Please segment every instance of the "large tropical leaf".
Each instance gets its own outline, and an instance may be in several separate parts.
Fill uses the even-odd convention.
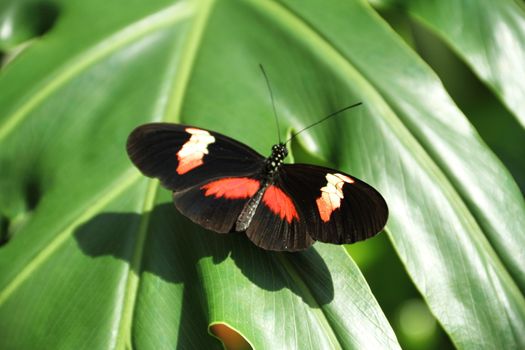
[[[525,86],[523,82],[525,78],[525,69],[523,63],[525,59],[525,26],[523,25],[525,16],[525,6],[523,1],[509,0],[482,0],[478,1],[458,0],[432,1],[408,0],[370,0],[371,3],[394,5],[401,7],[430,27],[446,41],[468,64],[479,77],[487,84],[514,114],[521,124],[525,128]]]
[[[517,95],[525,95],[525,85],[521,76],[525,77],[525,71],[520,63],[525,55],[525,12],[520,4],[513,1],[481,1],[475,2],[455,1],[426,2],[407,0],[372,0],[376,2],[395,4],[402,7],[429,26],[435,32],[441,35],[488,85],[513,113],[515,117],[523,123],[523,109],[520,105],[525,100]],[[504,194],[499,191],[506,188],[498,183],[505,180],[497,175],[498,169],[488,155],[477,155],[475,159],[465,163],[459,168],[454,163],[455,154],[461,149],[467,153],[482,141],[466,140],[459,135],[456,144],[448,147],[449,152],[445,152],[437,142],[432,147],[438,158],[443,157],[443,168],[461,184],[459,188],[494,248],[517,282],[523,294],[525,290],[525,252],[522,248],[525,243],[525,218],[523,214],[523,198],[521,193],[514,185]],[[419,113],[426,113],[438,107],[439,102],[429,107],[410,106],[407,115],[413,119],[419,118]],[[437,131],[419,130],[428,138],[434,138]],[[497,201],[506,210],[488,209]],[[445,130],[441,137],[449,139],[453,133]],[[493,115],[494,124],[500,123],[500,115]],[[394,96],[396,103],[403,100],[401,96]],[[514,201],[508,202],[509,196],[514,197]],[[473,175],[466,178],[465,171]],[[518,203],[516,207],[506,203]],[[477,181],[476,186],[472,186],[472,181]],[[483,188],[483,192],[476,189]]]
[[[57,1],[55,25],[6,65],[0,73],[0,166],[2,170],[0,210],[10,241],[0,249],[0,341],[6,348],[107,348],[133,346],[140,348],[208,348],[219,344],[206,334],[209,324],[224,322],[238,330],[255,348],[397,348],[397,341],[358,270],[341,248],[319,244],[309,251],[297,254],[273,254],[255,248],[241,235],[221,236],[201,230],[176,213],[168,203],[170,195],[154,181],[143,179],[125,158],[124,143],[131,128],[143,122],[163,120],[195,124],[238,138],[265,154],[276,138],[268,96],[256,65],[264,62],[272,81],[283,126],[288,134],[355,100],[364,102],[364,106],[301,135],[292,146],[297,159],[314,157],[366,180],[383,192],[392,212],[387,231],[414,281],[439,321],[459,347],[523,347],[525,323],[523,232],[525,218],[523,201],[512,179],[447,96],[438,80],[364,2],[274,1],[129,1],[125,6],[109,1]],[[10,20],[12,32],[4,46],[10,49],[18,33],[38,33],[27,28],[18,12],[39,3],[10,1],[5,6],[2,18]]]
[[[276,254],[257,249],[243,236],[221,236],[199,229],[175,212],[168,192],[158,188],[158,182],[144,179],[128,162],[124,147],[126,136],[135,125],[150,120],[179,121],[181,115],[201,115],[204,120],[186,120],[248,139],[251,135],[238,133],[246,122],[263,123],[268,115],[267,94],[258,74],[256,62],[242,55],[227,64],[231,72],[209,63],[197,63],[197,57],[207,57],[214,62],[215,51],[235,55],[234,37],[224,31],[218,41],[206,39],[205,32],[214,33],[227,14],[239,12],[208,2],[131,4],[125,9],[101,1],[60,4],[62,15],[53,30],[6,67],[2,74],[2,169],[9,169],[2,177],[2,213],[10,222],[11,241],[1,249],[0,327],[2,348],[108,348],[130,346],[141,348],[216,348],[220,343],[206,333],[210,324],[224,322],[241,332],[256,348],[280,348],[397,347],[397,341],[360,273],[341,247],[320,246],[303,254]],[[277,134],[273,128],[252,130],[256,147],[265,152]],[[114,15],[100,17],[99,10]],[[237,26],[226,26],[227,31],[235,31]],[[188,109],[206,107],[199,113]],[[259,36],[267,35],[267,30],[259,30]],[[89,31],[74,29],[89,26]]]

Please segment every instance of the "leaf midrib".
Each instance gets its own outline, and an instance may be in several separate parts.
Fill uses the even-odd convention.
[[[25,104],[8,117],[6,122],[0,126],[0,141],[9,135],[29,114],[35,108],[47,97],[53,93],[61,86],[76,75],[115,51],[136,39],[143,37],[154,31],[174,24],[190,15],[192,9],[181,3],[177,3],[147,17],[120,30],[91,49],[71,59],[71,63],[57,72],[50,74],[48,79],[44,81],[39,92],[30,97]],[[116,198],[141,178],[136,170],[131,171],[127,168],[122,176],[105,189],[91,202],[87,203],[70,222],[65,224],[63,229],[38,253],[32,259],[28,263],[4,289],[0,291],[0,306],[4,303],[16,290],[42,264],[65,242],[76,226],[94,216],[112,200]]]
[[[143,255],[152,212],[158,191],[159,181],[153,178],[149,183],[144,200],[137,240],[129,268],[123,300],[123,307],[118,329],[116,349],[129,349],[134,348],[132,334],[134,314],[140,283],[140,273],[142,265]],[[178,121],[184,98],[195,60],[207,22],[215,0],[201,0],[198,4],[190,31],[184,42],[177,72],[177,76],[170,77],[172,79],[170,98],[164,110],[161,120],[165,122],[174,122]]]

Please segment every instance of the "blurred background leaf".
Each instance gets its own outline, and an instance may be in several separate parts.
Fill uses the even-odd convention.
[[[370,0],[371,3],[381,7],[401,9],[403,13],[408,13],[430,29],[447,43],[486,85],[506,106],[524,127],[525,125],[525,87],[523,83],[525,79],[525,68],[523,64],[525,60],[525,28],[523,24],[523,19],[525,8],[523,1],[507,0],[494,1],[488,0],[473,1],[461,0],[428,1],[414,0]]]
[[[438,18],[449,23],[449,29],[455,30],[457,35],[461,36],[460,28],[469,27],[465,35],[490,31],[489,27],[506,16],[523,17],[522,3],[504,1],[493,3],[456,1],[452,2],[382,1],[370,0],[380,14],[396,31],[432,68],[439,76],[448,92],[455,102],[479,133],[482,138],[505,164],[516,180],[523,194],[525,187],[525,139],[524,130],[517,118],[518,110],[513,114],[500,101],[502,97],[501,93],[487,85],[477,73],[475,67],[471,70],[466,54],[451,35],[438,28]],[[398,279],[406,277],[397,273],[400,269],[392,257],[391,250],[386,242],[379,248],[389,254],[374,254],[372,259],[360,246],[353,249],[357,254],[353,254],[366,277],[388,318],[393,321],[393,326],[404,348],[421,348],[420,340],[407,334],[400,322],[403,306],[418,294],[406,284],[396,288],[396,293],[391,293],[379,271],[387,267],[392,270],[388,275]],[[483,59],[499,69],[507,68],[509,72],[513,70],[512,62],[502,64],[497,62],[513,61],[524,52],[516,49],[514,45],[502,45],[492,40],[486,40],[483,46],[470,45],[471,50],[486,50],[493,55],[486,55]],[[473,20],[462,20],[453,25],[448,19],[457,18],[459,12],[466,16],[474,11],[461,11],[451,10],[455,6],[465,7],[472,6],[479,12],[489,12],[480,16]],[[424,347],[444,348],[440,343],[439,332],[432,332],[426,339]],[[517,28],[511,28],[512,40],[523,43],[522,24],[518,24]],[[432,16],[433,11],[451,15]],[[502,11],[493,11],[494,7],[507,7]],[[480,26],[480,30],[470,30],[473,25]],[[428,15],[424,18],[418,14],[423,11]],[[491,21],[481,21],[480,18],[491,18]],[[515,91],[524,89],[522,83]],[[510,13],[509,9],[514,9],[515,13]],[[514,78],[507,87],[512,86]],[[503,85],[504,79],[498,78]],[[458,38],[459,43],[465,38]],[[516,72],[520,74],[521,66]],[[494,36],[489,33],[489,39]],[[505,25],[511,22],[501,23]],[[363,259],[366,253],[368,257]]]
[[[450,98],[434,72],[414,52],[414,48],[433,66],[464,113],[470,117],[480,96],[495,109],[484,108],[486,121],[470,119],[488,143],[495,124],[502,108],[484,86],[471,78],[482,93],[456,97],[452,78],[440,69],[433,46],[455,58],[432,34],[411,20],[401,7],[381,8],[381,13],[401,36],[361,0],[335,3],[281,1],[129,1],[125,5],[97,0],[53,1],[24,0],[0,3],[0,48],[3,65],[0,75],[0,226],[3,245],[0,249],[0,340],[7,349],[91,347],[184,348],[221,347],[207,332],[211,324],[227,324],[256,348],[397,348],[396,336],[405,348],[451,346],[432,314],[458,348],[523,347],[525,322],[524,203],[513,179]],[[268,70],[286,134],[298,129],[337,109],[359,100],[365,106],[304,133],[292,147],[294,161],[314,161],[347,170],[382,190],[392,212],[386,234],[348,248],[371,284],[373,295],[356,267],[341,248],[316,243],[315,249],[299,254],[275,254],[256,249],[241,235],[220,236],[200,229],[176,213],[169,203],[169,194],[154,182],[141,177],[128,161],[123,147],[129,130],[140,123],[163,120],[193,124],[234,136],[266,155],[277,138],[266,88],[256,66],[261,62]],[[519,179],[521,163],[512,147],[523,141],[523,129],[506,122],[517,137],[506,147],[490,143]],[[482,78],[493,91],[504,97],[507,81]],[[519,6],[511,17],[518,23],[525,23]],[[395,330],[395,336],[373,296],[377,298]],[[475,19],[489,28],[493,15]],[[494,6],[479,6],[466,11],[492,11]],[[467,43],[479,48],[483,41],[467,38]],[[512,113],[514,100],[501,97]],[[469,70],[457,63],[462,72]]]

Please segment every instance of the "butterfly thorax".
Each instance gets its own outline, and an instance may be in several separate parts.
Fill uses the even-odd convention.
[[[265,164],[265,170],[266,174],[271,181],[278,171],[287,155],[288,155],[288,151],[284,143],[280,143],[272,146],[272,152],[270,156],[266,159]]]

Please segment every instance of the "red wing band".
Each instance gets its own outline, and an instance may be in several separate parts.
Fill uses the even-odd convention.
[[[215,196],[215,198],[238,199],[250,198],[257,192],[260,186],[260,182],[251,178],[241,177],[236,178],[225,178],[213,181],[201,187],[201,189],[205,190],[205,196]]]
[[[277,187],[273,185],[270,185],[263,195],[263,203],[267,205],[270,210],[274,213],[280,216],[280,218],[285,220],[290,224],[295,217],[298,221],[299,217],[293,202],[290,197]]]

